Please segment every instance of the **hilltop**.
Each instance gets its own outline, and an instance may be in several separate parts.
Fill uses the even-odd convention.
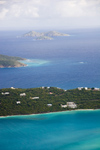
[[[25,60],[25,58],[17,57],[10,56],[4,55],[0,55],[0,68],[6,68],[15,67],[19,67],[26,66],[26,65],[18,61]]]
[[[33,37],[37,39],[38,41],[38,39],[41,40],[45,39],[50,40],[54,38],[52,37],[65,36],[69,36],[69,34],[61,33],[56,31],[42,32],[31,31],[23,35],[25,37]]]

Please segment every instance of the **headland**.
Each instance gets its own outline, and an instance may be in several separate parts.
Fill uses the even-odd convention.
[[[10,68],[15,67],[13,68],[19,67],[23,67],[28,65],[25,64],[20,62],[20,61],[25,60],[27,60],[25,58],[17,57],[10,56],[4,55],[0,55],[0,68]]]

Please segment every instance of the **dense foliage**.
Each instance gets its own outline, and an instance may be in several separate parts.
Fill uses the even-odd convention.
[[[67,107],[62,109],[61,104],[66,104],[66,102],[75,102],[77,105],[77,109],[99,109],[100,107],[100,91],[90,90],[86,90],[84,89],[80,90],[76,89],[70,90],[65,91],[65,90],[52,87],[49,88],[45,87],[46,88],[41,88],[23,89],[10,89],[12,88],[6,89],[0,89],[0,116],[12,115],[25,114],[40,113],[49,112],[62,111],[66,110],[70,110],[72,109]],[[25,93],[27,95],[25,96],[20,96],[21,93]],[[34,97],[39,97],[39,99],[31,99]],[[48,104],[52,104],[52,106],[50,107],[46,105]],[[2,94],[6,92],[9,92],[9,94]],[[18,101],[20,101],[20,104],[17,104]]]

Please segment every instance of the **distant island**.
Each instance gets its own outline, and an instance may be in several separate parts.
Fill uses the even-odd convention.
[[[100,89],[98,88],[86,88],[88,87],[82,88],[79,87],[79,88],[68,90],[61,89],[56,87],[43,87],[26,89],[22,89],[11,87],[12,88],[8,88],[0,89],[0,116],[15,115],[35,114],[41,113],[45,113],[61,111],[75,110],[92,109],[100,109]]]
[[[27,60],[25,58],[17,57],[10,56],[4,55],[0,55],[0,68],[5,68],[18,67],[22,67],[27,65],[18,61],[25,60]]]
[[[69,34],[61,33],[56,31],[42,32],[31,31],[23,35],[25,37],[33,37],[37,40],[51,40],[54,38],[52,37],[65,36],[69,36]]]

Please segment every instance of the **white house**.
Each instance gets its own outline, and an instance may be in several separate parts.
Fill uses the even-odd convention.
[[[5,95],[9,95],[11,93],[7,92],[3,93],[3,92],[0,94]]]
[[[13,87],[11,87],[11,89],[16,89]]]
[[[18,101],[17,100],[16,104],[20,104],[22,102]]]
[[[67,106],[70,108],[77,108],[77,105],[73,102],[67,102]]]
[[[47,104],[47,106],[51,107],[53,105],[51,104]]]
[[[73,102],[67,102],[67,104],[66,105],[62,105],[61,103],[61,107],[64,108],[68,107],[71,108],[77,108],[77,105]]]
[[[62,109],[63,108],[66,108],[67,106],[68,105],[63,105],[61,104]]]
[[[47,87],[47,89],[50,89],[50,87]]]
[[[20,96],[26,96],[26,93],[21,93]]]
[[[100,89],[98,88],[94,88],[94,90],[99,91]]]
[[[85,86],[85,90],[88,90],[87,86],[86,88]]]
[[[78,90],[82,90],[84,88],[82,87],[78,87]]]
[[[29,97],[32,99],[39,99],[39,97]]]

